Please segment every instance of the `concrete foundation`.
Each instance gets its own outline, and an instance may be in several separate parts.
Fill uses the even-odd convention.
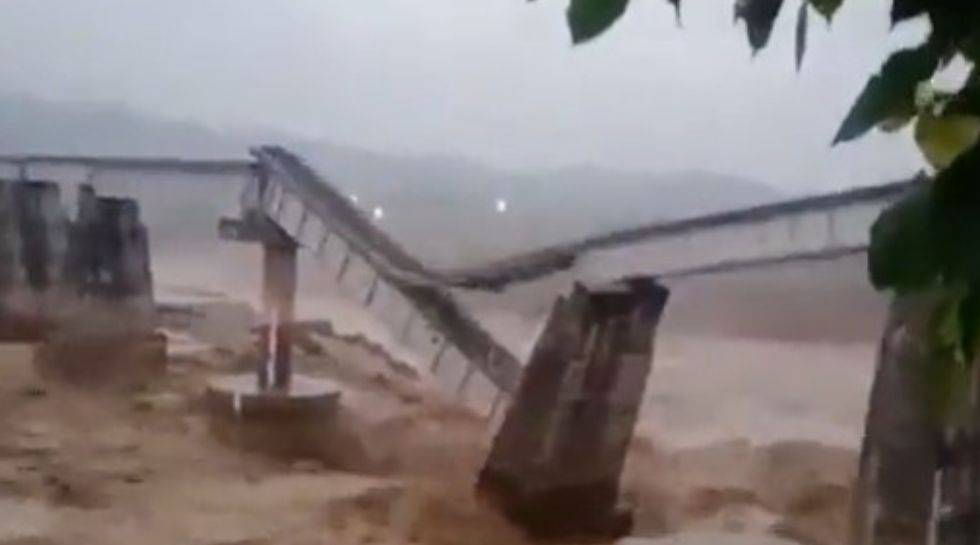
[[[227,444],[248,451],[287,459],[322,458],[329,449],[328,445],[339,406],[340,392],[334,384],[325,380],[293,375],[288,388],[261,389],[254,373],[216,378],[209,383],[206,393],[206,401],[213,431],[218,438]]]

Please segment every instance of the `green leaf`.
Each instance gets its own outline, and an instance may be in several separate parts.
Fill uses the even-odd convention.
[[[927,13],[927,0],[893,0],[891,11],[891,20],[893,25],[905,20],[910,19]]]
[[[938,66],[939,59],[934,49],[925,44],[913,49],[904,49],[892,54],[878,73],[869,80],[848,113],[833,140],[833,144],[849,141],[858,138],[883,121],[893,118],[900,118],[910,116],[915,112],[915,92],[919,83],[930,78]]]
[[[843,0],[808,0],[811,6],[829,22],[832,20],[834,15],[843,3]]]
[[[795,37],[795,58],[797,71],[800,70],[805,53],[807,44],[808,16],[808,5],[804,0],[800,5],[797,19]]]
[[[936,257],[931,228],[931,183],[920,182],[900,200],[883,210],[872,226],[868,256],[869,273],[873,285],[878,289],[893,289],[900,293],[922,289],[935,283],[941,269]]]
[[[745,19],[748,40],[754,52],[764,48],[767,44],[776,18],[781,8],[783,0],[737,0],[735,7],[735,20]]]
[[[630,0],[571,0],[566,15],[573,43],[580,44],[595,38],[611,27],[625,12]]]
[[[937,252],[945,279],[949,283],[963,283],[972,285],[980,283],[980,143],[975,143],[972,147],[957,157],[949,167],[937,174],[933,187],[931,221]]]
[[[914,136],[920,150],[932,166],[937,169],[942,169],[946,167],[959,155],[975,143],[980,132],[980,118],[966,115],[945,115],[937,116],[927,111],[919,114],[915,129]]]

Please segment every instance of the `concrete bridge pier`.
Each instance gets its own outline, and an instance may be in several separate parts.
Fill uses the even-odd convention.
[[[292,364],[292,335],[297,277],[297,241],[259,211],[246,211],[241,219],[223,219],[218,227],[222,238],[236,241],[261,243],[263,251],[263,312],[265,323],[260,327],[254,373],[215,378],[209,383],[206,393],[206,403],[212,420],[212,429],[219,439],[241,449],[287,458],[319,458],[328,457],[331,426],[339,405],[340,392],[330,381],[294,374]]]
[[[610,539],[626,535],[632,527],[632,513],[619,507],[619,481],[652,364],[653,336],[668,298],[668,290],[650,278],[641,278],[592,289],[577,284],[571,296],[559,298],[526,368],[521,383],[499,431],[477,485],[478,493],[536,538]]]
[[[155,316],[147,230],[140,220],[139,205],[131,199],[96,196],[91,187],[82,187],[79,193],[79,209],[76,221],[66,228],[60,220],[54,222],[60,232],[55,236],[44,235],[44,230],[30,239],[24,239],[21,253],[31,286],[37,291],[43,290],[44,299],[39,305],[41,315],[53,322],[36,354],[36,364],[41,375],[83,384],[115,384],[138,383],[162,374],[166,365],[166,341],[162,335],[155,333]],[[37,229],[46,222],[33,221],[31,225]],[[42,218],[52,216],[53,211],[38,216]],[[29,210],[31,206],[23,205],[18,209]],[[53,204],[47,209],[54,210],[58,205]]]
[[[910,545],[976,543],[980,540],[980,432],[977,365],[973,366],[969,402],[969,414],[946,424],[930,405],[930,386],[924,371],[931,363],[929,332],[939,301],[935,294],[899,295],[893,300],[880,344],[877,367],[871,393],[853,503],[850,545]]]
[[[263,245],[263,314],[267,322],[261,329],[259,340],[259,361],[266,363],[257,367],[257,378],[260,388],[288,389],[292,380],[292,326],[294,319],[294,306],[297,278],[297,245],[290,240],[283,244],[268,243]]]
[[[0,339],[7,341],[40,341],[55,322],[55,314],[64,307],[65,286],[61,281],[61,266],[64,261],[68,220],[60,202],[60,187],[50,182],[24,181],[0,181],[0,273]]]

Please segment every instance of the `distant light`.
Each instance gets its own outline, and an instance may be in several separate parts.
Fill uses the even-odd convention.
[[[356,194],[352,194],[350,195],[350,199],[353,203],[357,204],[359,202],[359,198]]]
[[[496,199],[496,211],[499,213],[505,213],[508,208],[508,202],[504,199]]]
[[[372,215],[375,221],[376,220],[380,220],[384,218],[384,212],[383,208],[379,207],[375,207],[373,210]]]

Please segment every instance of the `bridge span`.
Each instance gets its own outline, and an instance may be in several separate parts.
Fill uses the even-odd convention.
[[[81,167],[87,180],[109,170],[141,174],[166,173],[190,176],[239,176],[246,184],[242,199],[254,198],[256,174],[264,168],[271,170],[271,198],[259,205],[270,205],[270,218],[282,215],[316,217],[322,224],[322,233],[335,234],[349,242],[354,250],[391,274],[411,283],[475,289],[500,289],[512,283],[534,280],[562,270],[574,269],[577,275],[600,280],[635,274],[655,275],[667,279],[773,266],[797,261],[830,260],[867,251],[869,229],[880,210],[908,190],[915,179],[786,200],[779,202],[670,221],[658,221],[575,240],[465,268],[438,271],[425,266],[382,231],[326,179],[289,151],[272,145],[251,149],[253,159],[208,159],[64,156],[48,155],[0,155],[0,167],[6,166],[23,177],[34,169]]]
[[[425,360],[433,376],[454,387],[458,400],[493,417],[506,402],[511,405],[486,466],[502,476],[543,451],[527,447],[557,431],[576,456],[555,457],[553,461],[590,459],[603,483],[617,483],[652,360],[652,343],[637,332],[655,329],[667,297],[660,283],[693,285],[692,279],[717,275],[733,278],[753,269],[774,271],[808,263],[794,290],[819,299],[812,268],[818,261],[856,280],[871,226],[882,209],[902,196],[917,180],[898,182],[667,222],[657,222],[556,245],[482,265],[451,270],[435,270],[411,255],[301,158],[278,146],[254,147],[249,158],[226,160],[60,156],[0,156],[0,178],[35,179],[40,171],[55,181],[91,182],[107,171],[138,175],[219,176],[242,180],[238,217],[221,219],[218,232],[225,238],[262,243],[264,255],[265,348],[258,366],[257,398],[267,395],[276,402],[290,396],[289,338],[296,285],[296,250],[308,250],[341,288],[354,291],[356,303],[393,327],[399,342]],[[900,513],[884,503],[904,494],[915,499],[917,528],[968,528],[976,518],[974,501],[936,511],[947,484],[952,491],[964,489],[961,477],[975,475],[975,457],[962,455],[973,443],[967,440],[940,441],[910,399],[921,393],[920,354],[908,337],[923,334],[915,329],[925,311],[922,301],[899,299],[890,312],[872,390],[859,469],[853,524],[862,534],[854,543],[869,543],[888,532]],[[574,282],[605,282],[637,276],[654,277],[618,285],[655,287],[660,292],[657,312],[623,309],[621,294],[607,287],[594,291],[606,302],[587,307],[580,304],[590,291],[577,285],[571,295],[555,305],[534,356],[522,383],[523,357],[513,339],[506,343],[476,298],[496,298],[528,306],[534,296],[551,299],[568,293]],[[616,308],[616,316],[583,328],[582,308]],[[510,482],[533,481],[543,475],[577,475],[574,471],[552,471],[531,465]],[[608,348],[603,356],[582,357],[586,340]],[[614,380],[579,380],[596,370],[615,369]],[[563,415],[543,425],[540,414]],[[534,335],[535,326],[524,323],[523,336]],[[355,268],[361,269],[361,283],[350,278]],[[736,305],[736,321],[744,315],[745,307]],[[646,324],[624,326],[646,316]],[[647,294],[630,301],[653,301]],[[239,413],[239,393],[231,404]],[[912,493],[892,488],[898,482]],[[597,393],[594,381],[607,385]],[[859,314],[852,299],[849,313]],[[631,335],[612,338],[610,331]],[[582,444],[591,454],[580,457]],[[275,388],[269,388],[269,369]]]
[[[315,256],[339,253],[334,278],[341,285],[355,263],[364,263],[373,274],[358,298],[365,308],[383,316],[401,315],[400,323],[392,324],[399,338],[411,346],[434,370],[457,369],[458,391],[462,396],[476,379],[487,381],[500,392],[495,401],[516,389],[522,364],[511,343],[502,343],[465,303],[466,299],[513,288],[522,283],[545,283],[561,291],[572,281],[602,282],[637,275],[654,276],[675,283],[691,277],[783,266],[797,262],[834,260],[859,255],[867,250],[869,228],[880,210],[899,197],[914,181],[897,182],[667,222],[656,222],[555,245],[485,264],[450,270],[431,269],[390,237],[327,180],[296,155],[281,147],[262,146],[251,149],[249,157],[217,160],[163,158],[14,155],[0,156],[0,175],[11,177],[74,177],[73,181],[91,181],[106,172],[122,172],[134,175],[228,176],[241,179],[240,216],[220,222],[223,236],[235,239],[237,229],[256,226],[248,221],[259,217]]]

